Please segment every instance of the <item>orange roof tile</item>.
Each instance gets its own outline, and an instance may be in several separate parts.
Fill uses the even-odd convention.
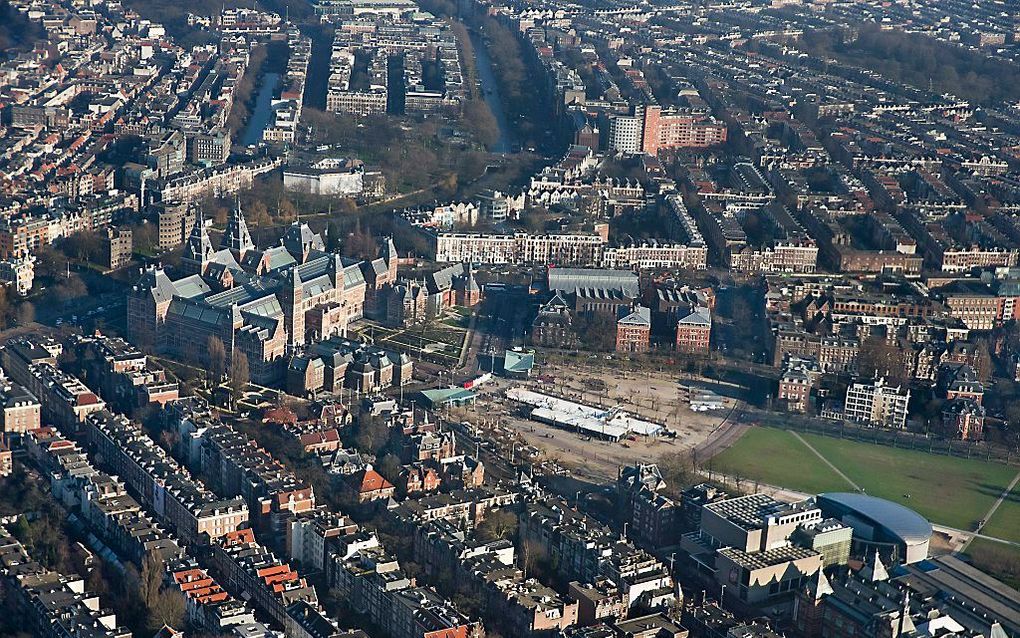
[[[364,470],[359,492],[364,493],[393,488],[392,484],[386,480],[383,476],[373,469]]]

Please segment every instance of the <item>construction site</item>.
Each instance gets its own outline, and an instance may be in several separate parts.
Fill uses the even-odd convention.
[[[681,379],[675,372],[627,371],[612,367],[612,362],[593,361],[582,368],[555,364],[542,366],[540,373],[524,381],[494,377],[476,391],[476,402],[456,410],[460,417],[483,429],[497,429],[518,442],[520,452],[538,461],[561,467],[579,477],[604,480],[615,477],[619,465],[652,460],[664,454],[692,449],[708,441],[719,428],[738,413],[742,404],[740,387],[718,388],[711,381],[687,376]]]

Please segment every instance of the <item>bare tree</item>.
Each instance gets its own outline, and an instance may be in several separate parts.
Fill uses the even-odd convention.
[[[6,327],[8,317],[11,313],[11,309],[8,297],[7,288],[4,286],[0,286],[0,328]]]
[[[173,627],[182,627],[184,620],[185,609],[183,597],[178,594],[163,587],[164,565],[162,560],[154,553],[150,553],[144,558],[141,571],[139,596],[146,609],[145,619],[148,631],[153,632],[157,631],[165,625]]]
[[[392,453],[388,453],[380,459],[377,470],[381,475],[393,484],[397,484],[403,470],[403,466],[400,461],[399,457]]]
[[[232,355],[230,378],[230,385],[235,402],[241,395],[241,393],[249,381],[249,363],[246,354],[239,349],[235,348]]]
[[[211,336],[207,340],[207,348],[209,365],[208,372],[211,381],[217,383],[222,380],[225,373],[226,361],[226,355],[224,343],[219,337]]]
[[[35,307],[32,302],[24,301],[18,305],[16,313],[17,321],[19,325],[26,325],[35,322]]]
[[[993,361],[989,344],[987,339],[980,339],[977,344],[975,356],[975,365],[976,371],[980,380],[987,383],[992,376],[994,371]]]
[[[493,540],[503,540],[512,539],[516,534],[518,526],[518,521],[516,516],[511,512],[504,510],[494,510],[487,513],[484,519],[478,526],[477,530],[480,537],[484,539]]]

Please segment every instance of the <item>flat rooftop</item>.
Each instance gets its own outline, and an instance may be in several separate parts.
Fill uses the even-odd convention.
[[[798,560],[819,556],[819,553],[813,550],[791,545],[792,546],[780,547],[760,552],[749,553],[733,548],[721,548],[718,553],[728,558],[737,564],[749,570],[754,570],[767,568]]]
[[[704,507],[711,512],[746,530],[762,529],[767,526],[769,517],[792,514],[797,512],[815,509],[814,505],[807,502],[797,503],[784,503],[764,494],[754,494],[711,503]]]

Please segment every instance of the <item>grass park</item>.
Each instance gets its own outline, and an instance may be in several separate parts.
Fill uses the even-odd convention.
[[[865,492],[910,507],[935,523],[970,531],[983,518],[1019,470],[1015,468],[980,460],[958,458],[809,434],[796,435],[789,431],[755,426],[729,448],[712,459],[711,470],[801,492],[854,491],[854,486],[836,472],[808,447],[809,445]],[[1015,489],[986,524],[983,534],[1020,542],[1020,489]]]
[[[709,466],[712,471],[802,492],[813,493],[832,491],[846,491],[852,489],[849,485],[797,440],[792,434],[782,430],[755,427],[749,430],[733,445],[712,459]]]
[[[981,533],[994,537],[1020,541],[1020,483],[1018,483],[983,528]]]

